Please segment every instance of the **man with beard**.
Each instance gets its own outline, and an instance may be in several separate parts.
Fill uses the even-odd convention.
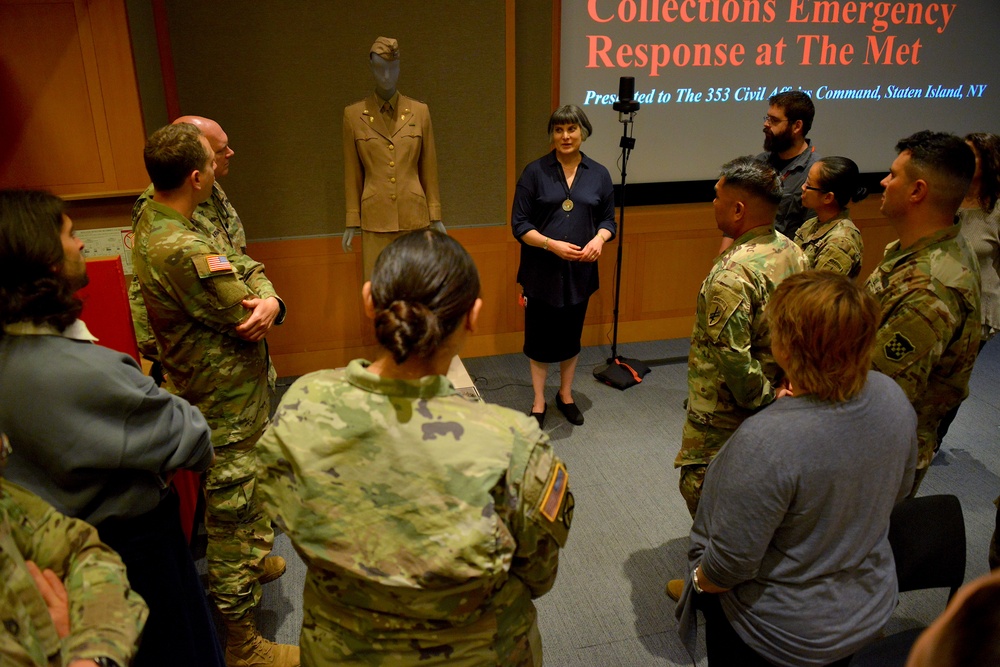
[[[811,98],[803,91],[786,91],[769,97],[769,108],[764,120],[763,131],[765,135],[764,147],[765,152],[757,155],[756,159],[767,162],[778,172],[782,185],[783,194],[774,223],[774,228],[790,238],[794,238],[795,233],[804,222],[815,215],[814,211],[801,207],[801,189],[807,178],[811,166],[819,157],[807,136],[816,113]]]

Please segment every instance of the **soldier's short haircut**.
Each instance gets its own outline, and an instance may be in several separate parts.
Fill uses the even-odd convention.
[[[766,314],[770,329],[772,347],[784,352],[787,373],[791,377],[795,394],[809,394],[821,400],[840,402],[848,400],[863,389],[870,368],[880,316],[880,306],[872,295],[849,278],[829,271],[810,270],[790,276],[779,284],[766,306]]]
[[[769,105],[781,108],[784,112],[790,125],[798,120],[802,120],[802,136],[806,136],[811,128],[815,114],[815,108],[811,96],[801,91],[787,91],[772,95],[769,99]]]
[[[25,320],[40,324],[50,324],[62,331],[77,318],[82,308],[82,303],[75,295],[76,287],[53,267],[62,267],[65,257],[61,237],[63,224],[64,204],[60,198],[47,192],[22,190],[2,190],[0,194],[0,322],[6,324]]]
[[[776,206],[780,203],[782,196],[782,188],[778,173],[768,164],[749,155],[737,158],[723,165],[720,172],[720,177],[725,179],[725,187],[737,188],[757,197]]]
[[[975,154],[964,140],[953,134],[923,130],[900,140],[895,147],[898,153],[909,152],[910,159],[905,168],[909,177],[913,179],[923,179],[929,183],[929,199],[941,209],[955,213],[966,195],[975,171]]]
[[[550,117],[548,124],[548,134],[551,135],[555,126],[560,125],[574,124],[579,126],[581,130],[582,139],[585,140],[592,135],[593,131],[591,123],[585,112],[579,106],[570,104],[561,106],[554,111]]]
[[[202,134],[196,126],[188,123],[179,123],[175,125],[168,125],[157,130],[147,140],[143,155],[146,169],[152,183],[157,191],[170,191],[179,188],[192,172],[203,170],[212,156],[207,152],[200,139]]]
[[[397,364],[411,357],[430,359],[445,339],[455,331],[472,308],[480,292],[479,276],[474,262],[465,249],[453,238],[431,229],[412,232],[395,240],[386,247],[377,258],[371,277],[371,294],[375,309],[375,334],[381,346],[390,352]]]

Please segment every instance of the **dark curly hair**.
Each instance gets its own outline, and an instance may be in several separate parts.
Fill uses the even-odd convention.
[[[61,274],[64,254],[61,238],[65,203],[58,197],[44,191],[4,190],[0,192],[0,321],[5,324],[28,320],[36,324],[47,323],[62,331],[78,317],[83,304],[75,295],[75,286]]]
[[[458,242],[445,234],[430,229],[416,231],[396,239],[383,250],[377,260],[371,276],[371,293],[374,304],[376,337],[382,347],[389,351],[398,365],[411,357],[430,358],[446,338],[453,333],[473,306],[480,293],[479,275],[472,258]]]
[[[979,160],[979,171],[980,175],[978,196],[981,208],[987,213],[992,212],[1000,195],[1000,136],[990,133],[971,133],[964,137],[967,142],[971,144]]]

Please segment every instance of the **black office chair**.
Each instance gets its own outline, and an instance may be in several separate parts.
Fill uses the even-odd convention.
[[[931,588],[945,587],[950,589],[949,601],[964,581],[966,565],[966,537],[963,512],[958,497],[949,494],[918,497],[906,499],[896,506],[891,514],[888,538],[894,555],[899,592]]]
[[[966,539],[963,513],[958,498],[953,495],[936,495],[906,499],[896,506],[891,514],[888,538],[894,555],[899,592],[931,588],[946,587],[950,589],[949,600],[963,583],[966,565]],[[856,653],[849,667],[903,667],[912,646],[924,628],[913,628],[877,640]]]

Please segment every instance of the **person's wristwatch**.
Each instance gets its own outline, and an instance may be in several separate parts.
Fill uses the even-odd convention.
[[[545,237],[543,242],[542,249],[545,251],[549,250],[548,249],[548,244],[550,239],[547,237]]]
[[[703,594],[704,592],[699,583],[698,578],[698,565],[692,571],[691,579],[692,583],[692,587],[696,594]]]

